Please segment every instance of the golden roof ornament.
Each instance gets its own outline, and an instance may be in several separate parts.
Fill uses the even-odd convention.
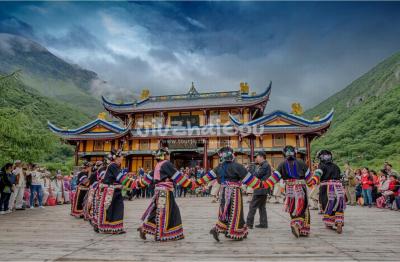
[[[241,82],[240,85],[240,93],[244,94],[248,94],[249,92],[249,86],[247,82]]]
[[[100,112],[97,117],[97,118],[102,120],[106,120],[106,113],[104,112]]]
[[[292,109],[291,114],[296,115],[298,116],[303,115],[304,112],[302,107],[300,103],[292,103],[291,107]]]
[[[146,99],[150,97],[150,93],[149,89],[143,89],[141,92],[140,99],[142,100]]]

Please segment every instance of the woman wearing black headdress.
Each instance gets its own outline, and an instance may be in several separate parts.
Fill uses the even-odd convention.
[[[321,150],[317,155],[319,162],[318,168],[314,173],[314,178],[316,182],[320,181],[319,201],[321,205],[323,216],[323,221],[328,229],[336,229],[337,233],[341,234],[343,229],[344,221],[344,210],[346,206],[345,193],[341,180],[342,179],[340,168],[333,162],[332,153],[327,150]]]
[[[134,180],[128,176],[128,172],[125,170],[121,170],[122,159],[121,151],[112,150],[110,157],[111,163],[108,165],[103,178],[99,186],[99,200],[97,214],[97,220],[95,223],[95,230],[100,233],[115,234],[121,234],[125,233],[123,224],[124,210],[124,206],[122,192],[123,185]]]
[[[83,218],[84,214],[83,213],[85,199],[87,194],[89,190],[89,178],[91,170],[91,163],[87,161],[85,161],[82,168],[81,172],[77,175],[77,188],[74,197],[72,198],[71,205],[71,215],[76,217],[79,218]]]
[[[242,165],[234,161],[235,157],[232,147],[223,147],[218,152],[220,159],[220,164],[196,182],[201,185],[209,183],[212,180],[217,179],[221,186],[221,195],[220,204],[217,222],[210,232],[216,241],[219,241],[219,233],[223,234],[228,238],[235,240],[241,240],[247,237],[248,233],[248,228],[244,220],[243,205],[241,186],[243,184],[253,189],[260,188],[266,186],[263,182],[253,175]]]
[[[283,153],[286,158],[266,181],[266,182],[271,188],[282,179],[285,180],[285,184],[286,198],[284,207],[286,212],[290,214],[291,220],[290,227],[291,225],[292,233],[297,237],[304,236],[308,236],[310,231],[310,214],[308,205],[307,186],[313,184],[313,177],[307,165],[300,159],[296,159],[296,149],[292,146],[287,146],[283,149]]]
[[[138,186],[143,187],[150,186],[153,182],[155,185],[155,193],[149,206],[142,216],[142,224],[138,229],[141,238],[146,240],[146,234],[154,235],[156,241],[180,240],[184,238],[181,216],[179,208],[175,201],[174,194],[174,184],[182,186],[184,188],[192,186],[192,189],[196,184],[182,173],[176,169],[170,161],[170,155],[167,149],[162,148],[155,152],[155,156],[157,163],[154,170],[151,174],[146,174],[142,177],[138,178],[137,183]]]

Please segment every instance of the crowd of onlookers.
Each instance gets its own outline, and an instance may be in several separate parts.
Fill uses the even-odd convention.
[[[7,163],[1,168],[0,175],[0,215],[8,214],[16,210],[32,209],[36,207],[43,208],[46,206],[53,206],[59,204],[68,204],[70,201],[70,194],[74,187],[72,176],[72,174],[64,177],[60,170],[53,174],[44,168],[32,163],[23,163],[17,159],[14,163]]]
[[[209,196],[211,189],[211,185],[206,185],[196,188],[193,192],[191,189],[187,188],[177,185],[175,185],[174,196],[177,197],[190,197],[197,196],[195,197],[205,196]],[[129,200],[143,198],[149,198],[153,197],[154,193],[154,185],[148,187],[140,189],[135,189],[124,192],[124,194]],[[194,167],[190,167],[180,168],[180,172],[189,178],[200,178],[205,175],[204,169],[198,166]],[[144,170],[143,168],[139,168],[138,172],[134,175],[139,176],[143,176],[151,172],[151,170]]]
[[[343,180],[346,190],[346,195],[348,199],[348,203],[351,205],[358,205],[371,207],[374,205],[379,208],[389,208],[395,210],[400,210],[400,180],[399,173],[393,169],[391,163],[385,162],[381,170],[377,171],[365,167],[353,170],[348,163],[345,164]]]

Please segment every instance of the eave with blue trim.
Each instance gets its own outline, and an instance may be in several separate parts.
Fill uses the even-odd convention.
[[[102,101],[104,108],[113,114],[118,115],[139,112],[174,111],[173,110],[213,109],[222,108],[257,107],[263,111],[269,99],[272,88],[272,82],[270,82],[266,89],[262,93],[255,95],[251,95],[237,91],[218,92],[200,93],[192,86],[188,93],[179,95],[151,96],[142,100],[126,103],[115,103],[102,96]]]
[[[56,126],[50,122],[48,122],[48,126],[51,131],[66,140],[98,140],[113,139],[122,137],[129,134],[130,129],[122,127],[114,123],[113,123],[99,118],[83,126],[76,129],[63,129]],[[100,132],[93,132],[92,129],[96,127],[100,127],[105,129],[108,131]]]
[[[329,127],[332,121],[334,113],[333,108],[327,115],[320,119],[315,121],[310,120],[291,114],[281,111],[275,111],[266,115],[260,117],[251,121],[243,123],[238,120],[234,116],[230,115],[229,116],[231,122],[235,127],[238,132],[244,135],[256,134],[279,133],[313,133],[320,134],[326,131]],[[279,125],[268,125],[268,123],[278,119],[288,123],[287,124]]]

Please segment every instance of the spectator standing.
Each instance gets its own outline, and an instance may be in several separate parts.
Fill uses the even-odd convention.
[[[40,209],[41,208],[43,208],[42,197],[43,197],[42,190],[42,180],[43,174],[42,174],[37,166],[34,166],[34,168],[30,175],[31,176],[30,195],[30,208],[33,209],[34,207],[34,199],[36,193]]]
[[[65,202],[69,202],[69,192],[65,189],[63,176],[60,170],[58,170],[56,174],[56,178],[53,182],[52,188],[54,191],[55,196],[56,198],[57,204],[64,204]]]
[[[16,178],[16,182],[15,189],[11,197],[12,201],[9,202],[11,202],[10,209],[14,209],[14,202],[15,204],[15,209],[18,210],[24,210],[23,200],[26,184],[26,166],[24,169],[20,160],[16,160],[14,164],[14,168],[13,173],[14,174]]]
[[[356,205],[356,189],[357,183],[356,174],[355,174],[350,166],[349,162],[345,162],[344,177],[343,179],[346,192],[347,204],[354,206]]]
[[[362,193],[364,201],[364,206],[367,206],[372,207],[372,195],[373,183],[373,179],[371,176],[367,167],[364,167],[361,172],[362,176],[361,177],[361,181]]]
[[[41,171],[43,175],[42,178],[42,187],[41,185],[42,191],[42,195],[43,195],[42,199],[43,205],[47,205],[47,201],[52,194],[52,187],[50,177],[50,172],[44,169],[41,170]]]
[[[377,196],[378,194],[377,189],[379,185],[379,179],[375,170],[371,170],[370,173],[370,175],[373,181],[372,192],[372,203],[375,204],[376,202]]]
[[[13,189],[13,185],[11,181],[10,180],[12,174],[12,170],[13,164],[11,163],[7,163],[1,168],[0,175],[0,194],[1,192],[0,201],[0,215],[10,213],[9,206],[9,202],[11,194]]]
[[[14,211],[15,203],[15,194],[17,181],[17,177],[13,172],[14,166],[9,174],[8,172],[8,179],[11,184],[11,193],[8,205],[8,212],[12,212]]]

